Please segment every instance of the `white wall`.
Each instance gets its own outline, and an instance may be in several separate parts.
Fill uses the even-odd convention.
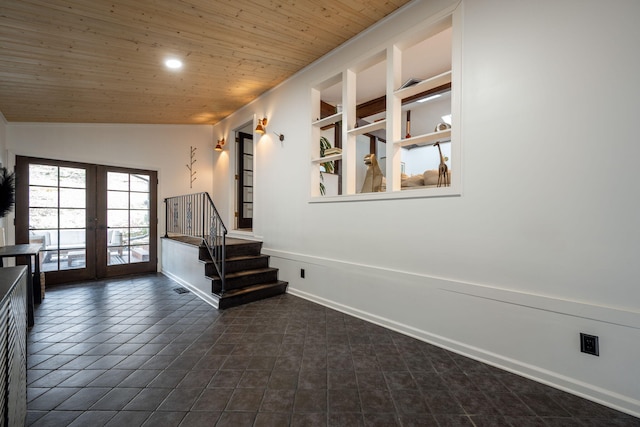
[[[213,145],[212,127],[208,125],[105,125],[83,124],[9,123],[7,127],[7,148],[12,155],[19,155],[152,170],[158,171],[158,207],[159,221],[158,232],[159,236],[164,235],[164,198],[174,196],[205,191],[211,192],[211,186],[213,174]],[[186,166],[190,161],[190,149],[193,145],[196,149],[194,168],[197,172],[193,187],[190,189],[190,174]],[[216,193],[211,196],[216,199]]]
[[[640,64],[638,54],[640,2],[620,0],[612,4],[595,0],[512,2],[500,0],[462,1],[462,26],[454,30],[462,37],[462,112],[459,144],[463,144],[462,196],[458,197],[310,204],[311,132],[310,87],[382,47],[388,41],[459,2],[442,0],[434,2],[418,2],[327,56],[214,127],[214,134],[224,134],[254,115],[269,117],[268,134],[257,140],[255,230],[291,292],[640,416],[640,305],[639,268],[640,240],[638,186],[640,175],[636,119],[640,106]],[[580,331],[600,336],[600,358],[579,352]],[[229,169],[215,169],[213,185],[233,184]],[[221,156],[221,164],[234,156],[232,149]],[[273,131],[287,135],[283,145]],[[299,269],[306,269],[306,279],[300,279]],[[233,204],[229,194],[225,206]]]

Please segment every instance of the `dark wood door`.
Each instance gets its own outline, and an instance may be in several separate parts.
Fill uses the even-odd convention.
[[[116,168],[97,165],[17,156],[16,163],[17,190],[16,195],[16,243],[40,243],[44,248],[40,258],[40,270],[45,273],[46,283],[55,284],[126,274],[155,271],[157,267],[157,181],[156,172]]]
[[[237,137],[238,155],[237,175],[238,179],[237,192],[238,190],[236,211],[238,220],[237,225],[238,229],[252,229],[253,209],[254,171],[253,172],[254,158],[254,153],[253,138],[251,134],[239,132]]]

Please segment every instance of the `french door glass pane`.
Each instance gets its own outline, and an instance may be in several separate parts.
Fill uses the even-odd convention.
[[[30,208],[30,214],[29,223],[30,229],[57,229],[58,225],[58,208]]]
[[[58,188],[47,187],[31,186],[29,190],[29,205],[32,207],[57,207],[58,201]]]
[[[30,165],[29,172],[29,182],[30,186],[49,186],[58,187],[58,166],[38,165]]]
[[[118,190],[129,191],[129,174],[125,173],[108,172],[107,183],[107,190]]]
[[[60,195],[60,207],[69,208],[85,208],[86,204],[85,189],[79,189],[61,188],[59,193]]]
[[[127,209],[129,204],[129,199],[128,197],[129,193],[121,191],[108,191],[107,198],[108,196],[108,202],[107,200],[108,206],[112,209]]]
[[[149,191],[149,176],[147,175],[132,174],[130,177],[131,186],[130,190],[132,191],[148,193]]]
[[[149,193],[131,193],[130,204],[130,209],[149,209]]]
[[[149,261],[149,249],[150,201],[149,185],[150,179],[149,175],[131,174],[116,172],[107,172],[107,241],[108,265],[114,265]]]
[[[86,214],[84,209],[59,209],[59,222],[60,228],[81,228],[85,226],[86,220]]]
[[[59,187],[78,188],[86,188],[86,170],[79,168],[59,167],[60,179]]]

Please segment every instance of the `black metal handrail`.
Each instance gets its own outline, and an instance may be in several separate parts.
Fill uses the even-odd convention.
[[[226,238],[227,230],[210,196],[207,192],[165,198],[166,213],[165,220],[165,237],[172,237],[185,236],[198,238],[205,245],[214,264],[221,281],[221,294],[225,293],[225,272]]]

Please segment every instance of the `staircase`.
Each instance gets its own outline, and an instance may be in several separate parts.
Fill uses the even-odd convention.
[[[273,296],[285,293],[288,283],[278,279],[278,269],[269,267],[269,256],[261,254],[262,242],[231,238],[226,238],[225,276],[224,291],[222,293],[222,283],[208,249],[203,243],[199,247],[199,258],[204,264],[206,277],[212,281],[212,295],[218,302],[218,309],[224,309],[252,302]]]

